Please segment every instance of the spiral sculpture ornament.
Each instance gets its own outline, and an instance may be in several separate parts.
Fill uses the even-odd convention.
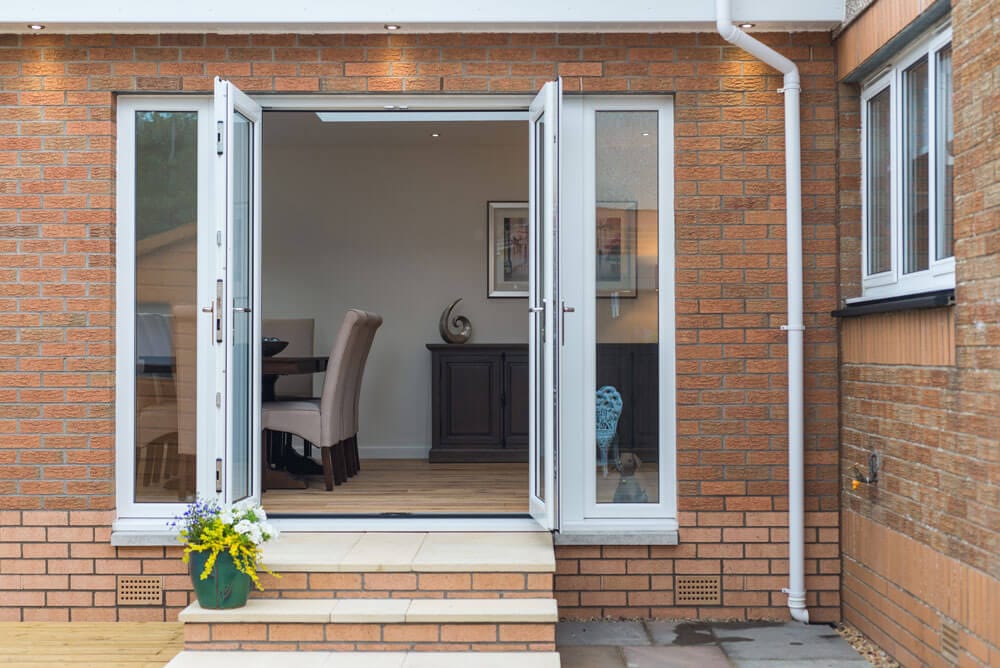
[[[461,300],[459,297],[448,307],[442,313],[439,322],[439,332],[442,338],[446,343],[457,344],[461,344],[466,342],[471,338],[472,328],[470,320],[464,316],[452,316],[452,311]]]

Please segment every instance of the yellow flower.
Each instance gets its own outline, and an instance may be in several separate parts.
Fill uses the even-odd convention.
[[[857,490],[860,485],[861,484],[859,480],[855,479],[853,479],[851,485],[851,489],[853,490]]]

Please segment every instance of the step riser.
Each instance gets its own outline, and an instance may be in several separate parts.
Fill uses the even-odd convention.
[[[340,572],[336,573],[282,573],[280,579],[265,575],[260,579],[265,591],[251,594],[255,598],[485,598],[553,598],[553,576],[549,573],[512,573],[508,572],[488,573],[388,573],[372,572],[358,573]]]
[[[470,623],[466,624],[430,624],[408,623],[391,624],[249,623],[220,623],[216,624],[187,623],[184,628],[186,650],[300,651],[555,651],[555,623],[513,624]]]

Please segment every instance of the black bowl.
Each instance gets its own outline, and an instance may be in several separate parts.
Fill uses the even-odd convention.
[[[287,341],[275,340],[264,340],[262,343],[262,353],[263,357],[271,357],[281,352],[287,347],[288,343]]]

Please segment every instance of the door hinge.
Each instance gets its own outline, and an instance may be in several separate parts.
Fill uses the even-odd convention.
[[[217,145],[216,149],[218,155],[222,155],[224,152],[224,135],[225,125],[224,121],[220,120],[217,123]]]
[[[223,491],[222,486],[222,480],[223,462],[221,458],[216,458],[216,473],[215,477],[216,483],[216,492],[220,493]]]

